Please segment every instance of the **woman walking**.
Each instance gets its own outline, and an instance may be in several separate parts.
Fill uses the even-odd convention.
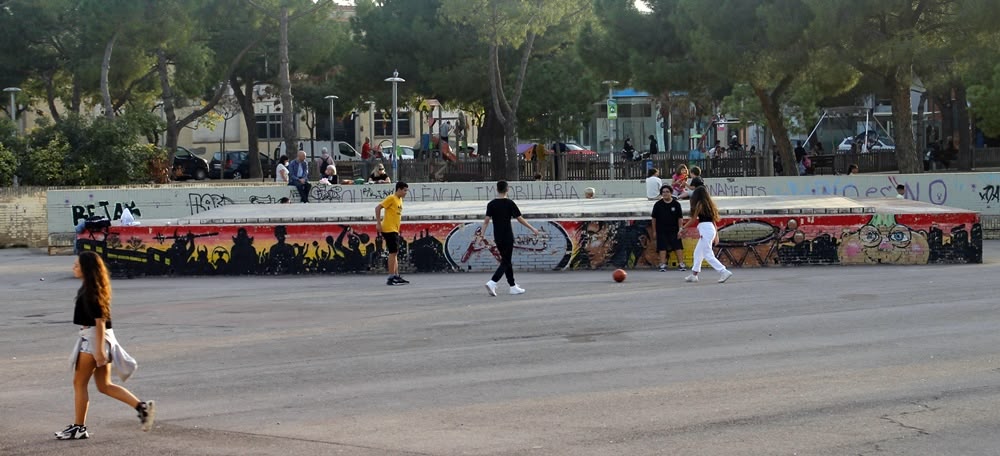
[[[111,363],[115,366],[116,372],[123,381],[135,370],[135,361],[119,345],[112,330],[110,277],[102,258],[95,253],[87,251],[80,254],[73,266],[73,275],[83,281],[76,297],[73,322],[82,327],[70,361],[74,368],[75,415],[73,424],[54,435],[61,440],[84,439],[90,437],[85,423],[89,406],[88,384],[92,376],[98,391],[127,404],[137,411],[143,432],[152,429],[155,414],[154,401],[141,401],[125,388],[111,382]]]
[[[711,198],[706,187],[702,186],[695,188],[690,197],[690,203],[691,217],[682,229],[688,229],[692,224],[697,223],[698,232],[700,236],[693,255],[692,274],[684,279],[688,282],[698,282],[703,261],[707,260],[713,268],[721,273],[718,283],[725,283],[733,274],[716,258],[712,247],[718,243],[718,234],[716,224],[719,220],[718,210]]]

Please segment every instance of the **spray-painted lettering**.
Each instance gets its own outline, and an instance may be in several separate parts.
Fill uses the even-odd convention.
[[[707,185],[710,193],[715,196],[767,196],[767,192],[766,187],[754,185],[741,185],[733,183],[723,182],[717,182],[712,184]]]
[[[190,214],[192,215],[207,211],[211,209],[235,203],[232,199],[221,194],[205,193],[189,193],[188,198],[189,198],[188,202],[190,210]]]
[[[994,203],[1000,203],[1000,185],[988,185],[983,187],[983,191],[979,192],[979,196],[982,202],[987,204]]]
[[[92,204],[82,205],[72,205],[72,223],[74,226],[82,220],[95,215],[102,215],[112,220],[119,220],[126,207],[136,217],[141,216],[141,211],[135,202],[131,201],[127,203],[121,202],[115,203],[113,213],[109,208],[111,204],[107,201],[99,201],[97,205]]]

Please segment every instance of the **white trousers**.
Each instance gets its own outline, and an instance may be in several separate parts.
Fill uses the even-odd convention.
[[[692,272],[700,272],[703,261],[707,260],[710,265],[717,271],[722,271],[726,269],[724,265],[717,259],[714,253],[712,244],[716,234],[716,229],[714,223],[710,222],[699,222],[697,227],[700,237],[694,250]]]

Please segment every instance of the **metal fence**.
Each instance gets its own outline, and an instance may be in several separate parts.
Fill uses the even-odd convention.
[[[984,148],[980,149],[975,149],[972,155],[972,169],[994,167],[1000,167],[1000,148]]]
[[[659,168],[661,176],[671,176],[680,164],[701,167],[703,177],[753,177],[765,175],[765,166],[774,166],[762,156],[744,156],[710,159],[690,159],[687,153],[674,152],[658,155],[652,159],[637,161],[623,161],[616,159],[611,167],[607,156],[555,156],[543,161],[518,160],[519,176],[521,180],[532,180],[537,173],[545,180],[580,180],[645,179],[649,168]],[[410,182],[452,182],[491,181],[495,179],[489,157],[463,158],[455,162],[443,161],[439,158],[404,160],[398,161],[398,172],[399,180]],[[820,175],[846,174],[850,164],[857,164],[861,173],[899,171],[895,154],[892,150],[866,153],[842,153],[812,156],[813,174]],[[338,162],[338,170],[341,178],[366,179],[375,167],[376,162]],[[1000,148],[975,149],[972,156],[972,168],[1000,167]],[[937,166],[936,170],[956,169],[958,160],[953,160],[946,169]],[[391,163],[385,163],[387,171],[391,176]]]

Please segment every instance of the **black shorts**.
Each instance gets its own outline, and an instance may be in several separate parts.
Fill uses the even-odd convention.
[[[393,232],[381,232],[382,236],[385,242],[385,248],[388,253],[397,253],[399,250],[399,233]]]
[[[657,237],[656,241],[657,247],[657,251],[670,251],[683,250],[683,245],[680,239],[678,238],[677,233],[657,233]]]

